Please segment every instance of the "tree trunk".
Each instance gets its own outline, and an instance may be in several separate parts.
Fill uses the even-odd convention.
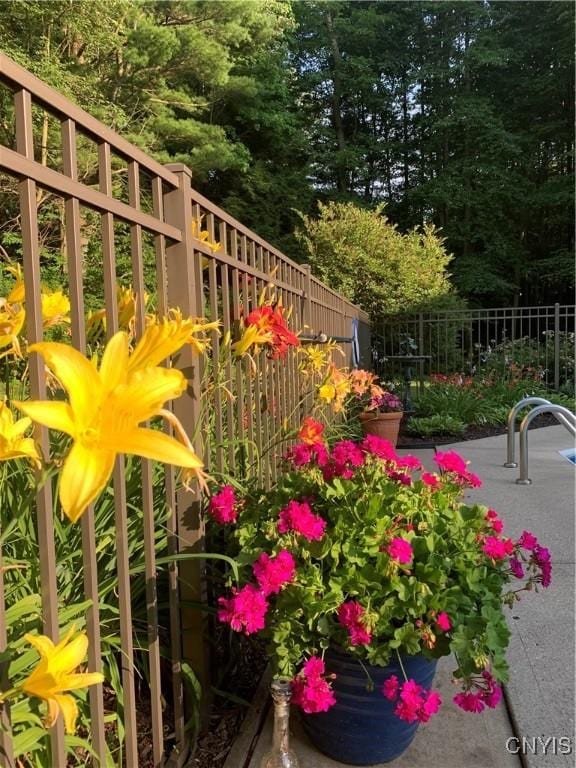
[[[341,72],[342,60],[334,22],[332,8],[328,4],[326,14],[326,23],[331,51],[331,58],[332,64],[331,71],[333,84],[332,103],[332,121],[335,132],[337,145],[340,152],[344,152],[346,148],[346,143],[342,115],[342,87]],[[337,163],[336,174],[337,189],[341,193],[347,193],[347,170],[341,157]]]

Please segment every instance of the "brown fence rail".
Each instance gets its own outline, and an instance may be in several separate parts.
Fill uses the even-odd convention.
[[[574,352],[575,306],[555,304],[550,306],[446,311],[390,317],[375,323],[372,329],[373,362],[376,372],[385,379],[397,377],[410,361],[402,358],[415,357],[413,368],[419,371],[420,378],[429,373],[449,375],[455,373],[469,374],[499,369],[501,373],[511,372],[515,368],[541,376],[546,385],[557,390],[565,384],[574,383]]]
[[[135,296],[136,337],[142,333],[146,321],[147,295],[152,295],[159,316],[176,306],[186,315],[221,320],[224,337],[212,332],[212,355],[204,360],[185,350],[172,364],[184,371],[190,386],[173,408],[214,474],[253,471],[270,484],[278,471],[273,441],[279,425],[297,427],[301,416],[295,355],[289,354],[284,361],[270,360],[261,352],[256,363],[265,376],[249,376],[248,363],[219,357],[220,344],[242,315],[257,306],[259,294],[271,283],[289,313],[291,326],[313,336],[320,333],[340,339],[349,362],[368,362],[369,328],[367,315],[312,276],[309,268],[295,263],[194,190],[188,168],[159,164],[0,53],[0,82],[5,130],[0,152],[0,196],[9,203],[0,226],[4,253],[22,264],[26,299],[26,336],[29,344],[43,339],[41,285],[47,265],[61,264],[61,278],[71,301],[71,344],[84,353],[87,349],[86,311],[105,305],[108,339],[119,329],[118,283],[131,286]],[[168,757],[176,765],[185,759],[187,747],[182,660],[190,660],[201,678],[206,672],[201,620],[195,612],[181,610],[181,600],[199,600],[203,591],[201,566],[172,561],[164,585],[169,605],[168,627],[160,625],[158,609],[158,557],[203,550],[198,495],[177,488],[174,467],[168,467],[160,485],[167,514],[159,521],[157,472],[151,461],[135,461],[140,482],[141,531],[134,531],[134,513],[127,504],[127,472],[135,467],[120,456],[116,461],[113,476],[115,540],[106,545],[114,551],[118,587],[117,602],[121,641],[117,651],[121,672],[124,766],[139,766],[139,726],[136,702],[147,696],[151,725],[151,764],[161,766]],[[44,633],[56,641],[60,633],[61,585],[56,557],[53,494],[49,481],[37,492],[36,509],[42,591],[41,610]],[[101,615],[99,558],[103,547],[92,506],[82,518],[83,575],[90,672],[102,669]],[[106,765],[108,704],[102,684],[89,688],[94,763]],[[36,353],[30,355],[29,397],[47,399],[47,381],[43,360]],[[68,749],[60,720],[50,732],[52,766],[65,767]],[[8,712],[4,706],[0,745],[0,766],[15,766]],[[145,634],[135,639],[133,611],[136,592],[143,592]],[[144,574],[133,575],[133,536],[143,537]],[[4,588],[0,581],[0,653],[4,650],[10,630],[6,623]],[[146,654],[148,673],[146,684],[135,678],[134,653]],[[229,396],[220,389],[203,391],[207,365],[213,379],[225,379]],[[35,434],[46,456],[50,451],[48,429],[41,427]],[[164,722],[163,698],[171,700],[171,725]],[[158,549],[158,532],[166,533],[164,549]],[[85,162],[77,166],[80,148]],[[48,152],[45,137],[52,137]]]

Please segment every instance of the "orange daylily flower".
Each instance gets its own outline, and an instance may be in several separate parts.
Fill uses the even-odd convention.
[[[303,421],[300,429],[298,433],[299,440],[308,446],[323,444],[323,439],[324,425],[319,422],[312,417],[306,417]]]

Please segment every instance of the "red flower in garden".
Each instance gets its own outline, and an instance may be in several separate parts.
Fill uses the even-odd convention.
[[[299,340],[297,336],[288,329],[284,315],[284,308],[280,305],[265,305],[256,309],[249,313],[245,321],[246,327],[255,326],[259,331],[271,334],[272,339],[269,345],[271,348],[271,358],[274,359],[280,358],[285,356],[289,346],[299,346]]]
[[[324,425],[319,422],[312,417],[306,417],[303,421],[300,429],[297,435],[303,444],[310,446],[323,444],[323,439]]]

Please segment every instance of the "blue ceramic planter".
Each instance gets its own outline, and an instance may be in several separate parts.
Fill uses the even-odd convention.
[[[394,703],[387,700],[381,692],[382,684],[389,676],[396,675],[401,682],[403,676],[397,659],[391,661],[386,668],[364,665],[374,683],[373,691],[367,691],[367,677],[363,668],[357,660],[343,650],[331,649],[325,655],[327,672],[336,674],[333,686],[337,702],[328,712],[303,716],[304,728],[312,742],[321,752],[334,759],[352,765],[367,766],[392,761],[406,750],[415,736],[418,723],[410,724],[394,716]],[[401,657],[407,676],[426,688],[431,687],[436,670],[436,660],[431,661],[421,656]]]

